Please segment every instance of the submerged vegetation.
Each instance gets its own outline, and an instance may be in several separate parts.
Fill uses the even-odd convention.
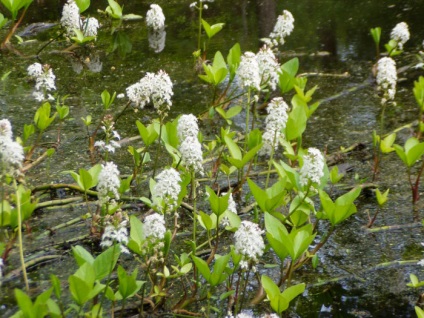
[[[111,33],[112,44],[109,50],[123,58],[132,51],[132,44],[125,32],[126,22],[143,20],[142,16],[125,12],[125,7],[117,1],[109,0],[95,18],[89,15],[90,0],[69,0],[64,4],[60,21],[32,58],[14,41],[25,42],[17,32],[24,16],[31,11],[31,0],[0,0],[11,20],[0,14],[0,27],[7,29],[2,45],[2,54],[18,54],[27,65],[27,81],[35,84],[32,98],[37,110],[15,136],[12,130],[13,118],[0,118],[0,238],[0,288],[6,288],[14,278],[25,283],[14,290],[15,304],[14,317],[53,317],[152,316],[157,314],[212,317],[281,317],[308,289],[302,273],[316,271],[320,265],[320,253],[335,233],[343,229],[358,209],[357,200],[363,192],[374,195],[375,215],[369,215],[364,231],[376,233],[387,229],[373,227],[379,214],[396,190],[379,183],[386,154],[395,153],[406,170],[405,180],[411,191],[413,216],[418,224],[419,189],[424,167],[424,116],[424,77],[418,77],[409,93],[417,102],[417,120],[408,126],[389,131],[385,122],[387,109],[395,106],[398,79],[404,70],[397,68],[397,60],[403,56],[410,36],[407,22],[395,25],[382,51],[381,34],[390,32],[377,27],[370,30],[376,49],[373,78],[365,84],[374,85],[381,102],[380,122],[372,135],[373,153],[366,181],[358,177],[341,184],[345,173],[339,169],[340,157],[356,150],[359,144],[330,153],[305,140],[305,134],[322,102],[315,97],[318,87],[311,85],[307,75],[299,73],[299,58],[286,59],[282,51],[296,25],[296,18],[286,9],[277,17],[273,28],[257,52],[242,50],[240,43],[233,43],[228,51],[213,51],[212,43],[226,27],[224,23],[210,23],[203,15],[215,1],[198,0],[189,5],[196,17],[197,24],[193,33],[193,72],[198,72],[195,84],[210,90],[202,112],[181,114],[174,118],[175,83],[164,65],[150,72],[134,68],[133,73],[142,75],[138,82],[126,82],[125,94],[102,89],[97,94],[101,110],[78,117],[70,108],[74,91],[58,92],[56,84],[58,77],[52,64],[34,62],[49,51],[70,56],[95,51],[102,27]],[[73,121],[81,121],[86,133],[85,141],[75,140],[81,156],[72,160],[73,167],[62,172],[65,183],[45,175],[41,184],[37,179],[37,168],[53,163],[63,138]],[[151,4],[143,22],[152,51],[157,54],[164,50],[167,26],[165,13],[159,5]],[[58,272],[50,273],[49,282],[38,283],[28,277],[28,268],[59,260],[61,250],[70,250],[74,258],[73,272],[64,277]],[[24,256],[30,240],[42,240],[83,221],[88,225],[68,239],[29,259]],[[69,206],[81,214],[73,220],[58,224],[42,233],[32,230],[32,222],[48,209],[57,214]],[[136,135],[123,138],[117,128],[117,122],[129,114]],[[410,68],[423,69],[423,52],[418,52]],[[99,69],[99,60],[86,58],[83,65],[92,70]],[[419,289],[424,284],[412,273],[408,286]],[[397,264],[420,264],[424,262],[396,260]],[[415,309],[419,318],[424,316],[419,302]],[[132,166],[120,162],[122,156],[130,158]],[[380,267],[394,265],[387,260]],[[10,74],[4,73],[1,80],[5,81]],[[19,264],[11,259],[18,254]],[[32,289],[37,284],[42,291]]]

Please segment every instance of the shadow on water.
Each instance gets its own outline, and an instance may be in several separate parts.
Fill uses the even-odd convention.
[[[375,61],[375,52],[369,29],[380,25],[383,30],[383,42],[387,42],[390,31],[396,23],[404,21],[409,24],[412,36],[405,49],[415,52],[420,49],[424,35],[422,20],[424,4],[413,0],[403,1],[337,0],[295,1],[259,0],[255,1],[239,0],[216,0],[205,13],[205,18],[213,23],[225,22],[224,30],[209,44],[209,59],[217,49],[226,52],[236,42],[240,43],[243,51],[256,51],[261,45],[259,39],[270,34],[278,15],[284,9],[291,11],[296,20],[295,29],[285,45],[281,57],[282,62],[296,56],[300,59],[301,73],[320,73],[320,76],[309,75],[309,84],[320,86],[315,97],[322,99],[363,84],[370,76],[370,71]],[[166,27],[165,43],[158,43],[155,49],[149,48],[149,36],[143,20],[128,22],[123,31],[133,47],[124,57],[117,51],[111,52],[112,39],[108,25],[103,29],[94,48],[76,55],[54,54],[65,45],[54,44],[40,53],[40,60],[51,65],[56,74],[59,95],[71,94],[68,101],[74,120],[68,123],[68,130],[55,160],[44,165],[32,176],[33,182],[45,181],[45,175],[59,183],[70,178],[58,172],[74,168],[75,161],[79,161],[82,168],[90,165],[87,153],[81,153],[81,144],[87,143],[84,128],[79,118],[100,113],[100,93],[105,89],[125,94],[125,88],[139,80],[146,71],[167,70],[174,83],[174,104],[170,114],[171,118],[190,112],[198,114],[206,110],[212,97],[208,87],[199,81],[194,71],[192,53],[196,48],[196,14],[189,10],[190,1],[157,1],[162,7],[167,18]],[[315,271],[307,268],[298,275],[310,285],[305,295],[296,301],[294,309],[300,317],[412,317],[416,293],[406,287],[410,273],[419,272],[419,267],[413,263],[376,268],[378,264],[421,258],[422,228],[367,234],[363,228],[367,221],[367,211],[373,214],[375,208],[374,199],[363,196],[356,215],[339,229],[319,256],[321,264]],[[379,100],[372,85],[364,85],[364,88],[322,104],[311,121],[304,141],[306,146],[313,145],[331,152],[358,142],[364,143],[368,152],[344,158],[349,166],[348,179],[370,177],[371,133],[379,121]],[[0,58],[0,68],[3,72],[12,71],[10,77],[0,85],[0,118],[10,118],[20,135],[23,124],[30,121],[36,106],[31,97],[31,85],[25,81],[26,68],[37,60],[2,54]],[[413,221],[409,190],[405,188],[404,171],[395,155],[391,154],[384,161],[381,184],[394,189],[393,196],[377,221],[377,226],[409,223]],[[399,85],[399,104],[388,112],[388,130],[414,120],[414,102],[411,97],[412,77]],[[21,29],[35,22],[57,22],[60,16],[63,1],[35,1]],[[49,210],[38,212],[33,227],[33,236],[52,226],[81,215],[81,209],[71,208],[52,218]],[[124,137],[138,135],[134,123],[136,119],[147,122],[156,116],[151,108],[134,114],[132,110],[125,112],[116,127]],[[88,231],[87,224],[82,224],[60,234],[64,237],[54,237],[37,242],[27,237],[28,244],[35,252],[50,244],[54,244]],[[17,47],[30,55],[36,53],[45,41],[57,33],[54,28],[29,37]],[[17,280],[0,289],[1,303],[6,305],[0,311],[9,315],[13,303],[10,286],[21,286]],[[43,288],[49,272],[57,270],[57,264],[45,266],[33,274],[34,281],[42,281],[35,288]],[[144,15],[149,4],[122,0],[127,12]],[[74,268],[73,260],[66,255],[60,260],[61,278],[65,279]],[[116,161],[128,167],[126,173],[130,172],[128,157],[124,152],[116,155]],[[105,4],[94,1],[88,14],[98,16],[97,9],[104,9]],[[126,102],[117,100],[118,107]]]

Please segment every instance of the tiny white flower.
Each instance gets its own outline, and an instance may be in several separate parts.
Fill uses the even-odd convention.
[[[106,226],[104,231],[100,245],[102,247],[106,248],[111,246],[115,243],[119,243],[121,251],[124,253],[128,253],[129,255],[129,251],[125,245],[129,242],[128,236],[128,232],[126,226],[126,221],[119,223],[115,228],[115,226],[110,224]]]
[[[117,95],[116,98],[120,99],[125,98],[125,94],[123,93],[121,93]]]
[[[99,202],[102,204],[106,203],[110,200],[109,193],[112,193],[116,199],[119,199],[119,195],[118,190],[120,186],[119,170],[116,165],[112,162],[108,162],[104,165],[102,165],[102,169],[99,175],[97,188],[98,192]]]
[[[255,89],[259,91],[260,89],[260,85],[261,81],[260,72],[259,66],[255,54],[251,52],[246,52],[242,55],[238,71],[238,75],[241,81],[241,85],[244,87],[250,87]]]
[[[156,177],[157,182],[156,183],[152,190],[152,199],[155,206],[160,212],[166,213],[172,211],[176,206],[176,202],[178,201],[178,197],[181,191],[181,187],[180,185],[181,179],[180,175],[176,169],[172,168],[163,170],[160,174],[159,173]],[[162,210],[165,208],[165,211]],[[162,202],[164,205],[163,207]]]
[[[90,17],[83,22],[82,29],[84,36],[88,37],[92,36],[96,37],[97,36],[97,32],[99,27],[99,23],[97,19],[92,17]]]
[[[260,50],[256,55],[256,58],[258,62],[261,81],[261,84],[266,84],[273,90],[275,90],[277,85],[279,81],[279,77],[281,72],[280,66],[272,50],[267,46],[263,46]]]
[[[319,150],[315,148],[308,148],[308,153],[303,156],[303,165],[300,170],[300,184],[303,186],[307,185],[310,181],[314,183],[320,184],[321,179],[324,175],[324,168],[325,164],[323,156]]]
[[[74,0],[68,0],[68,1],[64,6],[62,12],[62,16],[60,22],[62,26],[66,29],[68,36],[70,36],[74,35],[74,29],[80,29],[81,22],[79,9],[77,5]]]
[[[285,42],[285,38],[291,34],[294,28],[294,19],[292,15],[289,11],[285,10],[284,10],[282,15],[279,16],[273,30],[269,36],[271,40],[275,40],[274,44],[279,42],[282,46]]]
[[[401,50],[403,49],[403,45],[409,40],[410,36],[410,34],[408,26],[405,22],[400,22],[392,29],[391,34],[391,40],[392,40],[396,41],[399,49]]]
[[[0,176],[5,172],[14,175],[22,165],[24,158],[24,151],[22,146],[18,143],[13,140],[12,128],[10,122],[6,119],[2,119],[0,122]]]
[[[421,259],[418,263],[417,261],[417,265],[424,266],[424,259]]]
[[[194,171],[203,175],[203,154],[200,142],[198,141],[197,137],[193,137],[189,136],[180,144],[179,150],[181,154],[183,164],[188,168]]]
[[[147,239],[148,239],[153,243],[163,240],[165,236],[166,231],[164,215],[158,214],[157,212],[146,217],[143,224],[144,233]]]
[[[272,99],[267,108],[268,114],[265,121],[266,125],[265,131],[262,137],[263,142],[263,146],[260,151],[261,154],[266,154],[270,155],[273,149],[277,150],[279,145],[278,141],[281,135],[283,130],[285,129],[288,118],[288,106],[285,102],[282,97],[277,97]]]
[[[146,23],[148,27],[157,30],[163,29],[165,26],[165,17],[163,13],[162,9],[159,5],[155,4],[150,4],[150,8],[146,14]]]
[[[199,130],[197,122],[197,118],[192,114],[188,114],[188,115],[184,114],[178,119],[177,130],[177,134],[180,142],[182,142],[185,138],[190,137],[195,137],[197,138],[199,131]]]
[[[244,261],[253,261],[255,264],[263,254],[265,246],[262,236],[261,236],[264,231],[255,223],[248,221],[242,221],[240,226],[238,230],[234,233],[235,243],[235,251],[239,254],[244,255]],[[246,262],[241,265],[246,266]]]
[[[388,57],[383,57],[378,61],[377,66],[377,72],[376,81],[378,86],[378,90],[384,91],[383,92],[382,105],[389,100],[393,100],[395,96],[396,92],[397,77],[396,62],[392,58]]]

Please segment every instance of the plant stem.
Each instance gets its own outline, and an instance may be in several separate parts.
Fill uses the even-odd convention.
[[[26,269],[25,264],[23,251],[22,230],[22,221],[21,208],[20,195],[16,181],[16,179],[13,179],[13,184],[15,189],[16,195],[16,200],[18,219],[18,235],[19,249],[21,265],[26,288],[26,291],[29,292],[29,286],[28,282]]]

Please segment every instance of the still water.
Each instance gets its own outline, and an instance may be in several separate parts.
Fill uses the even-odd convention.
[[[370,178],[371,131],[377,128],[380,110],[379,99],[370,81],[372,66],[375,62],[375,47],[368,30],[373,27],[382,26],[382,43],[388,42],[390,31],[398,22],[405,21],[410,26],[411,38],[405,47],[406,54],[398,61],[398,67],[414,63],[414,54],[421,50],[424,37],[422,22],[424,2],[416,0],[399,1],[301,0],[294,1],[260,0],[255,1],[239,0],[215,0],[203,14],[208,23],[225,23],[224,29],[209,43],[207,56],[210,60],[217,49],[225,54],[236,42],[240,43],[242,51],[257,51],[262,45],[261,38],[269,35],[279,14],[285,9],[291,11],[295,19],[295,29],[281,51],[280,63],[297,56],[300,61],[300,73],[308,73],[309,85],[319,85],[315,97],[324,101],[309,124],[305,139],[305,146],[311,145],[332,152],[359,142],[365,146],[367,150],[345,158],[349,168],[348,179],[353,180],[355,173],[360,178]],[[155,1],[162,7],[166,17],[166,34],[154,40],[148,33],[143,19],[125,22],[119,28],[119,35],[128,40],[125,50],[113,50],[114,38],[111,34],[111,25],[97,12],[106,8],[106,1],[94,1],[88,14],[99,18],[103,25],[94,47],[74,54],[64,54],[60,52],[67,44],[54,42],[39,52],[49,39],[57,35],[54,28],[29,36],[21,32],[24,43],[15,44],[22,56],[4,53],[0,57],[0,75],[10,71],[9,77],[0,84],[0,118],[10,118],[15,130],[15,135],[21,135],[24,122],[29,123],[38,104],[31,98],[32,84],[26,80],[26,67],[37,61],[34,56],[38,52],[39,62],[50,64],[57,77],[56,85],[61,96],[70,95],[67,101],[73,120],[67,123],[67,132],[55,157],[44,165],[32,176],[33,182],[52,180],[56,182],[71,182],[68,176],[58,172],[75,168],[75,162],[86,168],[91,164],[82,146],[87,143],[85,129],[80,118],[101,113],[100,94],[105,88],[110,92],[125,93],[126,88],[140,79],[146,71],[166,70],[173,81],[175,94],[169,118],[174,118],[181,113],[201,113],[208,110],[212,95],[208,87],[199,80],[195,71],[192,54],[197,45],[197,13],[189,9],[190,1],[175,1]],[[293,316],[306,317],[414,317],[413,307],[419,293],[406,287],[411,272],[420,276],[421,268],[412,262],[406,265],[392,264],[375,270],[377,264],[405,260],[416,260],[422,257],[423,230],[418,227],[368,234],[362,229],[367,220],[367,211],[374,214],[375,206],[373,195],[369,192],[369,197],[363,195],[358,206],[358,213],[341,227],[320,254],[321,265],[314,271],[309,269],[299,275],[310,284],[307,292],[295,303]],[[377,220],[376,226],[412,223],[412,209],[409,190],[405,186],[405,172],[396,156],[392,153],[384,161],[379,183],[382,188],[390,187],[393,196]],[[416,112],[411,90],[414,81],[423,71],[413,70],[403,74],[398,89],[397,106],[387,111],[387,130],[393,129],[415,120]],[[41,22],[58,23],[63,2],[47,0],[33,3],[19,31],[23,32],[29,24]],[[136,112],[129,108],[115,125],[124,138],[139,134],[134,123],[136,119],[146,122],[157,116],[152,108]],[[47,211],[37,214],[33,233],[80,215],[81,211],[76,209],[51,220]],[[120,1],[126,13],[145,15],[150,3],[143,1]],[[48,265],[31,275],[40,282],[37,288],[42,288],[54,266]],[[127,153],[123,150],[113,158],[121,165],[130,162]],[[0,288],[0,296],[9,304],[11,295],[5,288]],[[81,229],[77,228],[62,234],[68,237],[74,237]],[[64,257],[63,267],[72,267],[73,259]],[[329,97],[356,87],[362,87],[336,98]],[[117,107],[124,107],[126,100],[116,100]],[[36,250],[41,248],[31,241],[27,243]],[[220,127],[207,128],[205,123],[204,129],[213,132]],[[10,314],[11,307],[7,306],[3,314]],[[402,132],[399,138],[407,138],[407,132]],[[130,166],[123,173],[131,173]],[[340,278],[331,283],[326,280]]]

